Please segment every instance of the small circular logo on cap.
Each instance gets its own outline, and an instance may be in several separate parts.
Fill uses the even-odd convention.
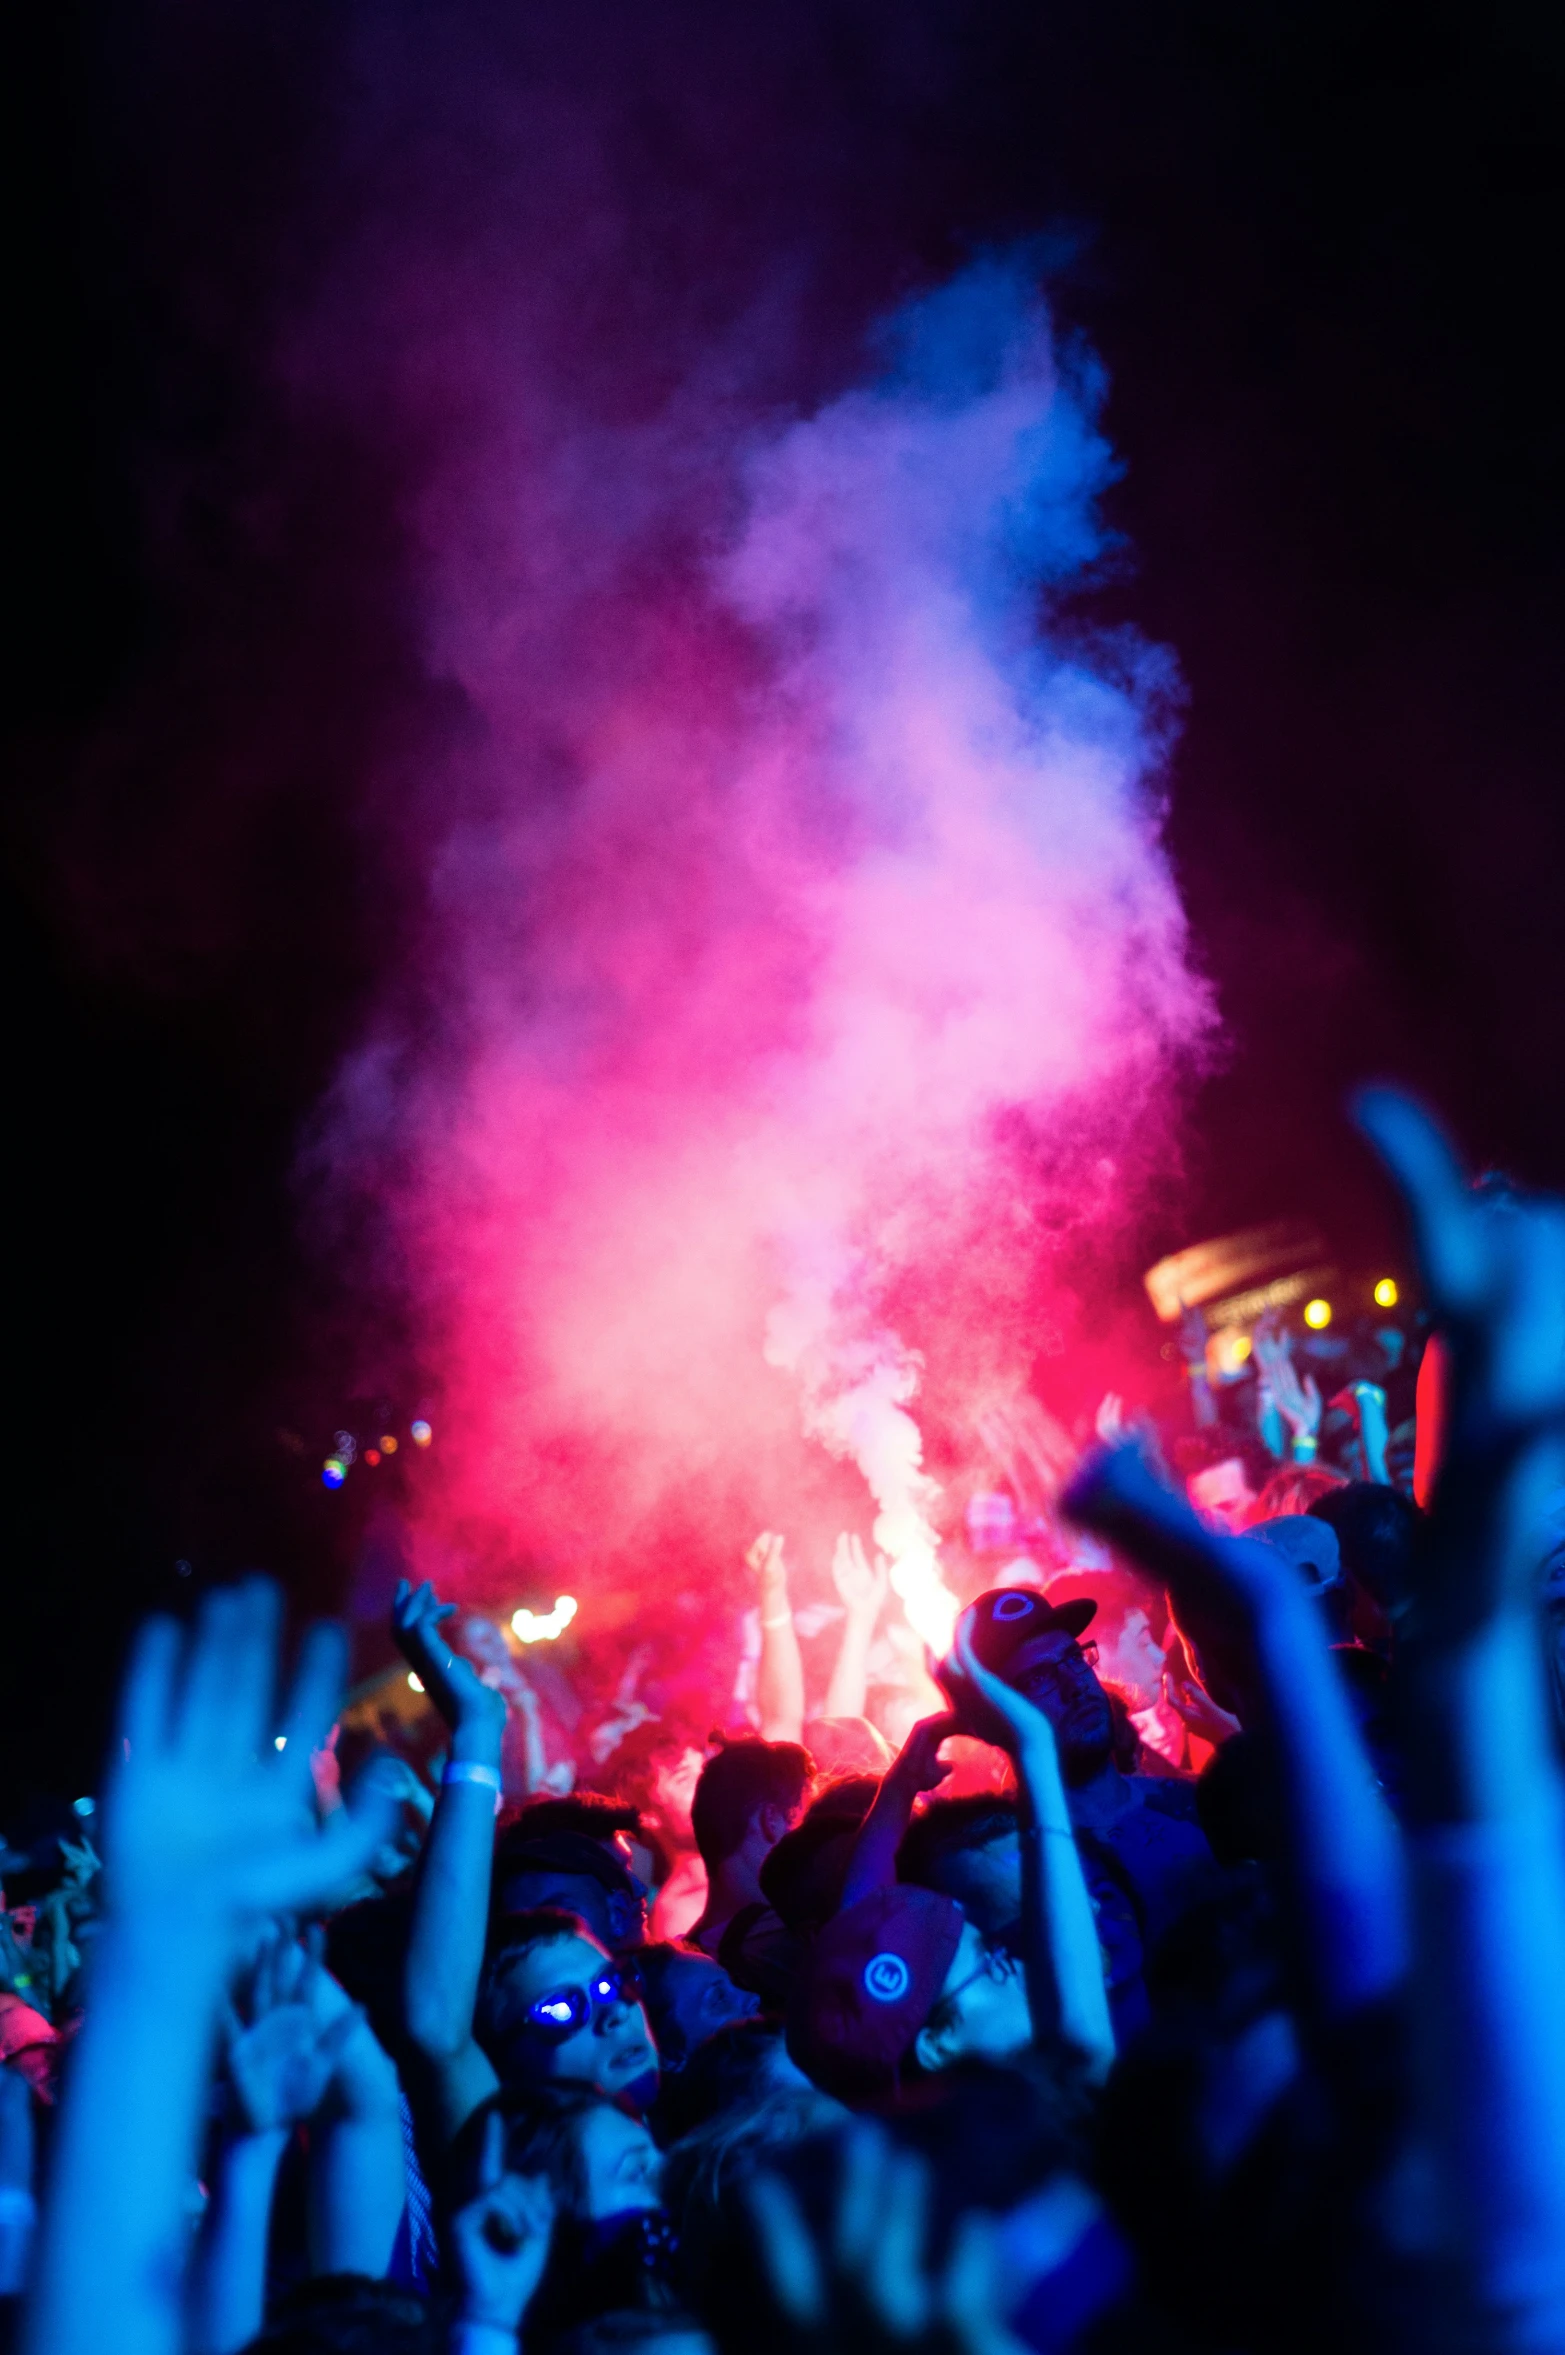
[[[1031,1614],[1035,1606],[1033,1598],[1026,1593],[1012,1589],[998,1598],[992,1608],[992,1619],[997,1622],[1014,1621]]]
[[[898,2001],[907,1993],[911,1979],[909,1968],[902,1956],[890,1951],[884,1951],[871,1958],[863,1972],[863,1984],[868,1995],[876,2002],[889,2004]]]

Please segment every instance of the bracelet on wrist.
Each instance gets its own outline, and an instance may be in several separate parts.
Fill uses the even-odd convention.
[[[498,1816],[503,1804],[501,1775],[497,1768],[481,1762],[449,1759],[442,1772],[442,1787],[471,1783],[487,1789],[493,1794],[494,1811]]]

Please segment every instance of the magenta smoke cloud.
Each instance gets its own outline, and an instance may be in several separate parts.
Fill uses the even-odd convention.
[[[991,258],[891,319],[863,382],[805,416],[761,418],[692,377],[649,425],[586,428],[527,388],[436,449],[421,496],[426,657],[462,694],[468,746],[423,793],[411,846],[426,870],[430,974],[419,1018],[391,1005],[343,1071],[320,1134],[328,1166],[387,1205],[421,1342],[440,1384],[440,1467],[430,1531],[484,1556],[656,1556],[773,1517],[809,1448],[858,1466],[915,1624],[939,1632],[933,1494],[916,1420],[921,1377],[950,1402],[1019,1380],[1048,1314],[1060,1246],[1123,1230],[1172,1145],[1181,1078],[1212,1026],[1161,838],[1157,779],[1173,678],[1157,650],[1075,629],[1069,599],[1105,552],[1095,505],[1112,472],[1091,363],[1062,353],[1024,265]]]

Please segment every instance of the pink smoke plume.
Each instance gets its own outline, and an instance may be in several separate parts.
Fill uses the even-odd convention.
[[[1155,649],[1073,633],[1066,598],[1105,547],[1094,504],[1111,474],[1090,363],[1063,359],[1024,266],[988,259],[890,322],[875,378],[804,417],[760,420],[710,383],[686,382],[652,425],[586,427],[524,387],[434,453],[422,495],[428,661],[462,690],[471,744],[422,799],[416,847],[427,868],[432,989],[418,1020],[392,1007],[340,1076],[318,1149],[344,1183],[377,1193],[399,1241],[407,1295],[441,1389],[430,1529],[489,1565],[524,1557],[653,1561],[779,1518],[813,1446],[860,1468],[916,1623],[931,1615],[936,1502],[913,1409],[922,1372],[951,1409],[1021,1380],[1055,1297],[1061,1243],[1120,1232],[1172,1144],[1181,1076],[1212,1026],[1159,831],[1157,779],[1172,673]]]

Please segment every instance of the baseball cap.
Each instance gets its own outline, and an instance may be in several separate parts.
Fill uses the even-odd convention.
[[[972,1607],[976,1615],[972,1632],[973,1651],[981,1664],[1002,1677],[1013,1654],[1025,1644],[1046,1633],[1059,1632],[1078,1639],[1097,1612],[1097,1601],[1084,1595],[1056,1605],[1035,1590],[1019,1587],[993,1589],[980,1596]]]
[[[789,2002],[787,2040],[790,2056],[821,2089],[843,2100],[873,2100],[894,2090],[898,2072],[939,1999],[960,1941],[964,1918],[958,1904],[934,1892],[897,1884],[873,1892],[836,1915],[816,1936],[795,1979]]]

